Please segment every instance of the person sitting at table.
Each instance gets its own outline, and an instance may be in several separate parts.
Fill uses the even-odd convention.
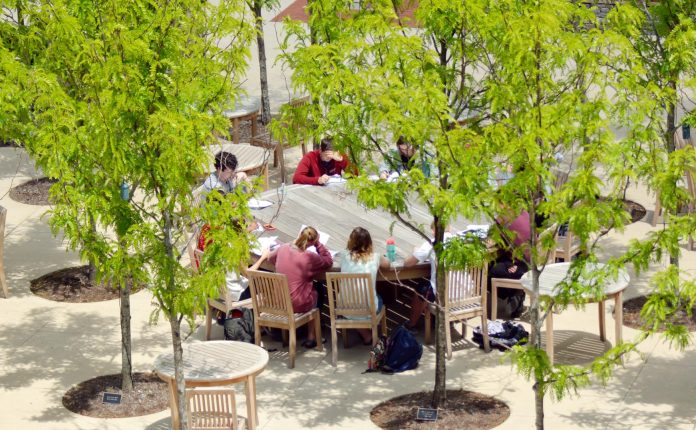
[[[333,259],[329,251],[319,240],[319,235],[316,229],[312,227],[305,227],[292,244],[284,244],[280,246],[269,255],[268,261],[275,265],[275,272],[286,274],[294,313],[302,313],[307,312],[316,307],[320,309],[323,303],[323,285],[313,282],[313,279],[333,266]],[[317,344],[313,330],[308,330],[307,339],[301,344],[308,349],[315,348]],[[314,246],[316,253],[307,249]]]
[[[340,175],[348,168],[348,162],[338,151],[334,151],[332,140],[331,138],[325,138],[321,140],[320,149],[309,152],[305,154],[298,165],[293,177],[293,184],[325,185],[331,176]]]
[[[531,229],[528,211],[522,211],[514,220],[511,216],[500,216],[497,220],[497,224],[503,228],[504,232],[503,237],[508,245],[499,251],[495,260],[491,263],[488,273],[488,287],[490,292],[491,278],[520,279],[528,270],[527,260],[531,256],[526,251],[523,259],[513,257],[513,250],[528,242],[531,236]],[[498,314],[513,319],[518,317],[522,314],[525,292],[521,289],[498,288],[497,301],[501,308]]]
[[[231,192],[243,181],[248,180],[246,173],[242,172],[235,172],[238,164],[238,160],[234,154],[224,151],[220,151],[215,155],[214,162],[215,171],[211,173],[205,181],[203,185],[206,193],[216,189],[221,190],[226,193]]]
[[[383,305],[382,298],[377,294],[376,285],[377,272],[379,268],[387,269],[391,266],[389,260],[385,257],[373,252],[372,240],[369,232],[365,229],[361,227],[357,227],[352,230],[346,248],[348,252],[343,254],[341,260],[341,272],[348,273],[370,273],[375,296],[376,313],[379,313]],[[371,330],[367,329],[357,329],[360,335],[364,344],[367,345],[372,345],[372,337]],[[362,318],[345,316],[348,319]]]
[[[412,144],[408,142],[404,136],[399,136],[396,145],[396,149],[388,151],[379,167],[379,178],[384,180],[388,179],[394,175],[400,175],[409,170],[416,165],[415,150]],[[428,161],[424,159],[420,167],[426,177],[430,177],[431,171],[433,169]]]

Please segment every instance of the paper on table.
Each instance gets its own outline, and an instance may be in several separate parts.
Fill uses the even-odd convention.
[[[323,245],[327,245],[326,244],[330,238],[330,235],[326,233],[319,230],[317,230],[317,231],[319,235],[319,242],[323,244]],[[303,224],[300,228],[298,234],[298,236],[307,225]]]
[[[248,202],[248,205],[250,209],[262,209],[273,205],[273,202],[272,202],[265,200],[261,200],[254,198],[250,198]]]
[[[338,175],[334,175],[328,178],[327,184],[336,184],[345,183],[346,181],[347,180]]]
[[[277,246],[277,236],[270,236],[268,237],[261,237],[257,238],[258,245],[252,249],[252,252],[257,255],[261,255],[263,249],[268,248],[272,250]]]

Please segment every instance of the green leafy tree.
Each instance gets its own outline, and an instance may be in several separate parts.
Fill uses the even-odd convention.
[[[596,380],[604,383],[625,354],[635,349],[636,342],[619,343],[588,367],[552,365],[541,347],[541,328],[553,307],[580,306],[602,296],[601,286],[629,263],[642,272],[665,250],[673,248],[676,229],[633,242],[626,253],[607,262],[605,269],[587,273],[597,261],[596,243],[611,230],[621,231],[629,220],[622,201],[630,181],[645,180],[656,170],[647,168],[664,155],[664,148],[646,144],[652,131],[643,121],[661,102],[636,84],[641,70],[616,68],[617,61],[628,64],[636,53],[622,34],[597,29],[595,15],[581,4],[556,0],[531,1],[470,1],[465,4],[443,1],[421,1],[415,16],[421,28],[413,32],[397,20],[398,3],[374,1],[357,13],[336,2],[315,0],[311,4],[311,36],[299,26],[292,28],[296,49],[283,57],[293,71],[293,84],[309,93],[316,103],[309,115],[319,133],[332,133],[362,171],[350,183],[366,207],[382,207],[419,233],[427,230],[410,220],[409,207],[416,202],[426,207],[433,217],[435,233],[433,241],[437,260],[437,298],[445,294],[445,269],[481,263],[481,250],[458,242],[443,244],[444,232],[456,217],[496,219],[491,239],[502,246],[512,239],[501,218],[526,214],[531,228],[530,239],[513,250],[516,257],[525,260],[531,272],[531,342],[525,347],[516,347],[508,356],[521,372],[533,382],[537,428],[544,428],[544,397],[561,398]],[[584,253],[573,265],[555,300],[538,300],[539,279],[555,246],[555,234],[564,223],[581,242]],[[368,180],[367,174],[376,173],[375,164],[399,136],[413,142],[419,162],[392,183]],[[431,407],[446,407],[443,319],[438,309],[435,382]],[[692,165],[693,150],[680,151],[663,171],[677,177]],[[670,272],[655,278],[656,288],[692,290]],[[499,188],[490,181],[500,170],[514,172],[513,178]],[[567,182],[559,188],[553,187],[559,168],[571,173]],[[620,138],[612,132],[614,125],[628,129],[628,137]],[[692,223],[680,223],[682,237],[693,230]],[[651,329],[666,321],[660,313],[651,320]],[[582,274],[596,280],[589,285],[577,281]],[[437,167],[426,174],[420,160]],[[563,165],[558,163],[558,154],[565,154]],[[683,192],[672,198],[685,200]],[[682,346],[688,339],[676,337]]]
[[[5,20],[1,23],[3,68],[27,71],[25,77],[16,72],[2,81],[3,91],[13,85],[20,90],[16,97],[21,101],[9,119],[21,124],[12,128],[3,126],[3,132],[20,142],[49,176],[60,179],[51,189],[53,205],[50,222],[55,232],[62,231],[73,248],[79,249],[82,255],[96,262],[100,277],[123,287],[124,298],[131,283],[147,285],[170,324],[175,362],[180,417],[184,416],[184,384],[181,363],[181,322],[203,308],[206,298],[216,294],[227,267],[237,267],[248,257],[248,237],[243,228],[225,228],[233,219],[242,226],[248,214],[243,193],[230,194],[222,201],[213,197],[201,213],[193,209],[191,191],[208,164],[206,147],[228,124],[219,113],[235,101],[228,98],[237,88],[248,57],[247,47],[254,30],[244,18],[244,5],[230,1],[212,3],[189,0],[170,2],[135,1],[127,2],[110,1],[89,3],[78,1],[29,2],[3,2],[3,10],[21,11],[24,21]],[[210,223],[219,251],[204,260],[205,273],[198,277],[180,263],[187,226],[192,215]],[[128,325],[129,316],[122,312],[122,325]],[[129,335],[122,340],[130,355]],[[124,365],[130,366],[130,357],[124,357]],[[90,228],[92,219],[98,228]]]

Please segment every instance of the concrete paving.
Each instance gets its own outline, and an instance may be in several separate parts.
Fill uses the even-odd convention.
[[[96,376],[120,372],[118,301],[83,304],[56,303],[36,297],[29,290],[29,281],[51,271],[80,263],[76,253],[66,251],[62,240],[51,235],[46,216],[47,206],[27,206],[9,199],[9,188],[38,175],[22,149],[0,148],[0,204],[8,209],[5,243],[5,262],[11,298],[0,300],[0,429],[68,429],[169,429],[169,411],[126,419],[93,419],[68,412],[61,404],[61,396],[73,385]],[[398,375],[364,374],[369,348],[356,346],[340,351],[338,367],[330,366],[330,347],[322,353],[299,348],[296,369],[288,370],[285,350],[272,353],[269,365],[258,379],[258,405],[261,429],[375,429],[369,418],[370,410],[379,402],[398,395],[433,388],[435,359],[433,347],[427,345],[419,368]],[[577,396],[558,401],[546,400],[546,428],[553,429],[661,429],[666,428],[696,430],[696,346],[679,353],[657,337],[644,342],[639,348],[641,355],[631,355],[606,386],[593,386],[579,391]],[[447,363],[448,387],[472,390],[497,397],[508,404],[512,413],[499,429],[534,428],[534,398],[530,382],[519,376],[498,351],[486,355],[468,340],[456,343],[453,359]],[[614,344],[611,306],[606,306],[608,343],[599,342],[595,304],[582,310],[570,309],[555,317],[557,363],[587,363],[599,352]],[[132,296],[134,371],[151,371],[156,356],[172,349],[167,321],[151,324],[152,299],[147,290]],[[652,229],[645,220],[627,227],[623,233],[612,233],[602,241],[604,257],[621,252],[631,238],[639,238]],[[274,110],[289,98],[289,73],[276,67],[271,69],[271,93]],[[650,273],[633,274],[625,299],[647,292]],[[282,24],[266,24],[269,57],[277,56],[277,40],[282,39]],[[633,187],[627,196],[652,210],[654,200],[642,189]],[[693,273],[696,269],[696,253],[684,250],[681,267]],[[253,61],[245,87],[254,94],[258,86]],[[186,342],[203,341],[203,327],[193,327]],[[287,152],[288,164],[295,165],[300,156],[297,148]],[[638,332],[624,326],[624,338],[630,339]],[[222,338],[221,327],[214,326],[213,338]],[[245,410],[243,396],[238,396],[239,410]]]

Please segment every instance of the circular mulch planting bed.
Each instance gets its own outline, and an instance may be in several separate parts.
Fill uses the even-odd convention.
[[[447,403],[446,408],[438,410],[438,421],[416,421],[416,415],[418,407],[428,407],[432,398],[432,392],[411,393],[388,400],[377,405],[371,412],[371,420],[380,428],[393,430],[428,429],[458,429],[490,429],[499,425],[509,417],[510,409],[505,403],[492,397],[475,392],[460,390],[447,390]]]
[[[62,302],[80,303],[95,302],[115,299],[119,297],[119,289],[111,286],[110,284],[103,284],[91,285],[89,278],[89,266],[72,267],[63,269],[49,273],[31,281],[30,284],[30,290],[37,296],[50,300]],[[132,293],[136,292],[141,288],[133,288]]]
[[[631,200],[625,200],[623,201],[626,211],[630,213],[631,219],[631,223],[634,223],[643,219],[647,213],[645,207]]]
[[[14,200],[21,203],[33,205],[49,205],[50,203],[48,198],[49,194],[49,188],[57,181],[45,177],[44,178],[34,179],[14,187],[10,191],[10,197]]]
[[[623,303],[623,324],[631,328],[640,329],[644,322],[640,317],[640,312],[647,301],[647,296],[640,296],[632,299],[628,300]],[[672,324],[685,325],[690,332],[696,331],[696,306],[692,310],[692,315],[690,319],[685,312],[681,312],[673,322]],[[659,330],[664,332],[664,326]]]
[[[67,391],[62,400],[64,406],[72,412],[87,416],[101,418],[116,418],[140,416],[160,412],[168,407],[168,385],[153,373],[133,373],[134,385],[133,390],[127,393],[121,391],[121,374],[100,376],[80,383]],[[120,404],[103,403],[103,396],[104,392],[122,394]]]

